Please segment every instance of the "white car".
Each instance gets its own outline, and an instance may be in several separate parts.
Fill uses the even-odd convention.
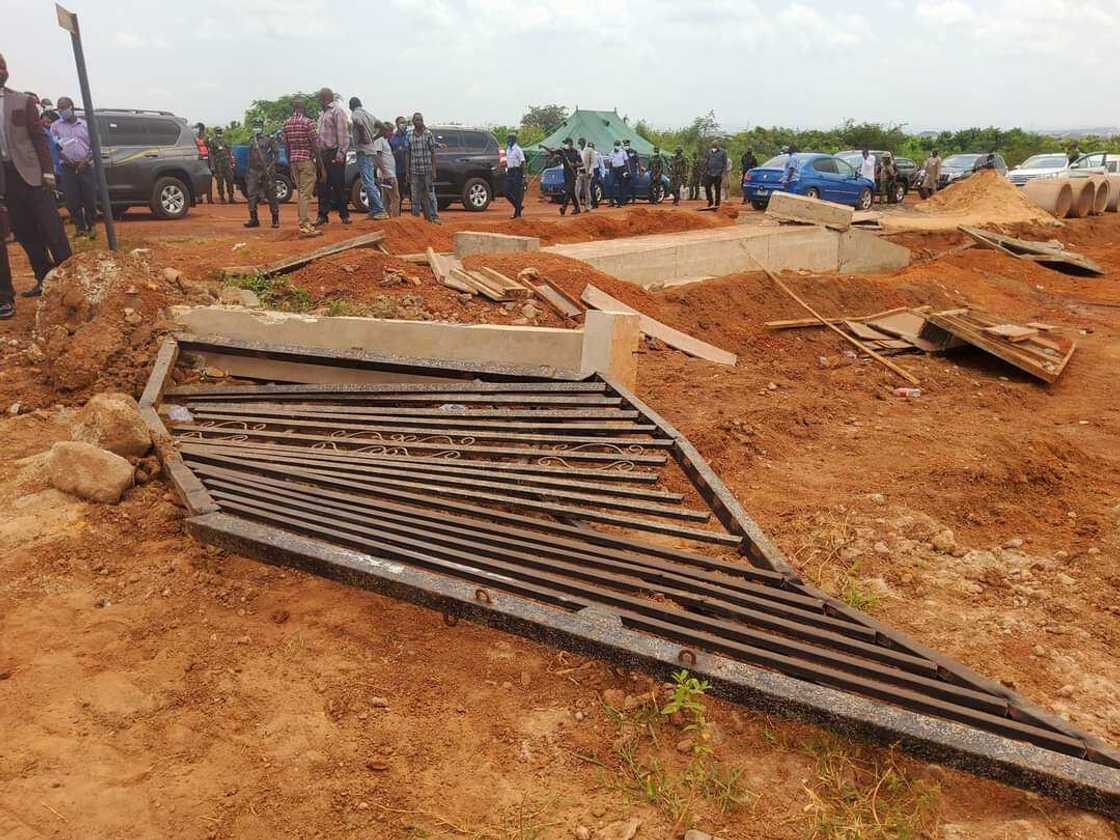
[[[1120,156],[1103,153],[1092,153],[1081,156],[1068,167],[1069,174],[1074,177],[1082,175],[1095,174],[1120,174]]]
[[[1067,156],[1061,153],[1051,153],[1034,155],[1008,173],[1009,180],[1015,185],[1021,187],[1027,182],[1039,178],[1056,177],[1068,169],[1069,163]]]

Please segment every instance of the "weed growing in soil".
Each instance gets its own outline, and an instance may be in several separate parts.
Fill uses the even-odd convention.
[[[821,734],[809,741],[805,751],[816,760],[816,778],[805,788],[810,800],[806,810],[812,817],[811,838],[889,838],[900,840],[930,836],[934,830],[939,810],[940,788],[936,783],[914,778],[899,762],[894,750],[866,751],[835,735]]]
[[[683,670],[674,674],[673,691],[668,702],[661,708],[652,702],[643,704],[628,712],[606,709],[619,725],[620,735],[615,742],[614,751],[618,766],[614,780],[614,786],[654,806],[673,822],[673,831],[696,824],[700,808],[724,814],[731,813],[753,798],[741,783],[743,769],[726,767],[715,757],[712,740],[712,726],[707,717],[704,698],[711,685]],[[673,719],[684,722],[680,729],[691,737],[675,745],[666,741],[666,726]],[[681,766],[681,752],[688,754],[687,764]]]
[[[258,273],[248,275],[228,278],[226,282],[231,287],[249,290],[256,294],[262,305],[269,309],[290,312],[307,312],[312,308],[313,302],[307,290],[293,285],[285,278],[281,276],[268,277]]]

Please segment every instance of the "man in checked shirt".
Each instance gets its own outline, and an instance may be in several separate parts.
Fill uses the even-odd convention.
[[[309,206],[316,179],[316,159],[318,151],[318,138],[315,123],[306,116],[306,104],[301,98],[292,101],[292,115],[285,123],[282,129],[282,138],[286,146],[288,160],[298,194],[298,212],[300,232],[307,237],[321,234],[311,223],[309,215]]]
[[[316,227],[328,223],[328,214],[332,207],[338,211],[342,224],[351,224],[345,178],[346,156],[350,140],[349,128],[346,115],[339,103],[335,101],[334,93],[328,88],[322,88],[318,96],[321,108],[318,125],[319,148],[323,170],[320,179],[319,209]]]

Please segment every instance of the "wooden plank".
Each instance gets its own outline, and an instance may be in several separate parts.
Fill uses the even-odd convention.
[[[1101,275],[1105,273],[1097,263],[1079,254],[1066,250],[1059,244],[1028,241],[985,230],[961,226],[959,229],[980,243],[1020,259],[1044,264],[1050,267],[1051,263],[1073,267],[1092,274]]]
[[[843,325],[851,333],[862,340],[869,341],[882,341],[891,337],[889,335],[873,327],[863,323],[855,321],[844,321]]]
[[[908,342],[919,350],[929,353],[939,352],[940,346],[922,337],[921,332],[926,322],[923,314],[911,310],[907,310],[865,322],[871,326],[887,334]]]
[[[464,269],[464,272],[470,276],[474,282],[506,297],[509,297],[509,293],[504,287],[490,279],[489,277],[478,270],[468,270]]]
[[[262,267],[235,267],[223,269],[222,273],[224,277],[241,276],[248,272],[264,277],[270,277],[292,272],[316,260],[361,247],[375,247],[385,239],[385,231],[374,231],[366,234],[326,246],[304,254],[293,257]]]
[[[982,328],[983,332],[1014,342],[1021,342],[1029,338],[1038,334],[1037,330],[1027,327],[1014,324],[1000,324],[995,326],[987,326]]]
[[[911,311],[906,307],[897,307],[885,311],[864,316],[840,316],[826,319],[828,323],[840,324],[846,321],[867,322],[895,314]],[[822,326],[821,320],[815,318],[780,320],[765,322],[764,326],[770,329],[787,329]]]
[[[1067,353],[1059,360],[1028,347],[1014,344],[983,333],[984,321],[990,319],[982,313],[969,312],[966,317],[959,314],[933,313],[927,318],[931,324],[1031,375],[1052,384],[1061,374],[1076,348],[1072,344]]]
[[[592,285],[588,285],[583,291],[582,298],[591,308],[603,311],[640,315],[640,330],[648,336],[657,339],[674,348],[696,357],[721,364],[736,365],[737,356],[670,327],[643,314],[610,296]]]
[[[829,323],[810,306],[783,283],[776,275],[757,260],[751,257],[758,267],[781,289],[826,326],[857,348],[910,383],[916,385],[920,384],[918,379],[894,363],[867,347],[857,339],[842,330],[838,326]]]
[[[505,290],[508,295],[517,298],[527,298],[532,296],[532,290],[521,283],[513,280],[492,268],[484,267],[478,271],[499,287]]]
[[[456,268],[451,270],[449,274],[448,279],[472,289],[475,293],[480,294],[495,302],[500,302],[505,300],[504,296],[496,292],[487,285],[478,283],[471,275],[464,271]]]

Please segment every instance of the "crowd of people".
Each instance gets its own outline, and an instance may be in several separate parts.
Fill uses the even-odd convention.
[[[334,211],[342,224],[351,224],[345,171],[348,152],[355,153],[371,220],[384,220],[402,213],[402,184],[408,183],[413,216],[423,215],[430,223],[441,224],[435,192],[437,142],[419,112],[413,114],[410,124],[403,115],[391,123],[376,119],[356,96],[349,98],[349,117],[332,89],[323,87],[317,95],[320,111],[317,121],[307,117],[307,103],[299,98],[292,100],[291,113],[276,136],[266,134],[263,120],[253,121],[245,175],[245,190],[248,202],[247,228],[260,227],[259,206],[263,200],[268,204],[273,228],[280,226],[279,205],[275,189],[279,146],[284,146],[297,201],[299,229],[306,236],[316,236]],[[222,203],[234,203],[234,154],[220,127],[207,134],[204,124],[196,124],[196,141],[200,154],[207,160]],[[317,218],[310,218],[311,196],[318,195]],[[212,185],[205,198],[214,202]]]

